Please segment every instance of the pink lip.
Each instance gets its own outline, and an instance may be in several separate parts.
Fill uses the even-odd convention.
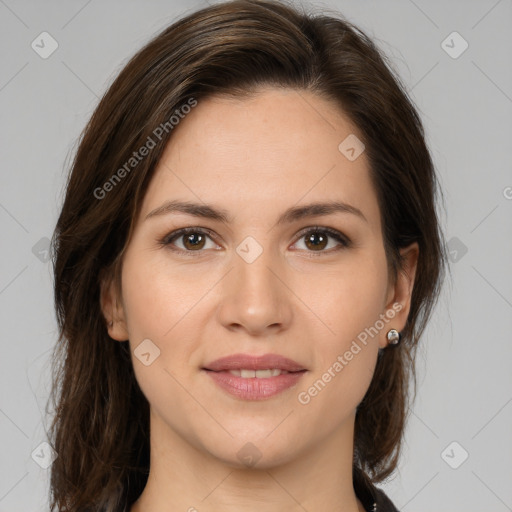
[[[246,354],[236,354],[213,361],[202,370],[213,379],[216,384],[233,396],[247,400],[263,400],[274,396],[295,385],[307,370],[298,363],[290,359],[274,354],[266,354],[262,356],[253,356]],[[264,378],[244,378],[233,375],[228,370],[249,369],[253,370],[278,369],[291,372],[272,377]]]
[[[262,370],[267,369],[279,369],[291,372],[301,371],[307,369],[295,361],[277,354],[265,354],[261,356],[253,356],[249,354],[234,354],[216,360],[206,365],[203,369],[217,371],[240,369]]]

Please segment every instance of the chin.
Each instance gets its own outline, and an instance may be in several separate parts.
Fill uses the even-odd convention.
[[[217,444],[205,447],[212,456],[228,466],[235,469],[266,470],[289,463],[296,455],[298,451],[298,445],[294,440],[287,436],[281,440],[277,439],[270,440],[265,438],[273,429],[268,429],[264,435],[245,435],[231,439],[227,443]],[[211,440],[207,444],[211,444]]]

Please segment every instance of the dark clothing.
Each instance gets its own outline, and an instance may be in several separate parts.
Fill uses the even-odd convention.
[[[375,486],[364,473],[354,468],[353,477],[354,489],[357,497],[361,502],[366,512],[399,512],[398,510],[384,492]]]
[[[384,492],[375,486],[363,472],[354,468],[353,473],[353,482],[355,493],[365,509],[366,512],[399,512],[398,510]],[[128,512],[131,507],[125,506],[122,512]]]

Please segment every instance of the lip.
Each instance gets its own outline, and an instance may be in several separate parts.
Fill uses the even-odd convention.
[[[210,370],[215,372],[242,369],[260,370],[269,369],[278,369],[290,372],[296,372],[306,370],[304,366],[293,360],[277,354],[270,353],[259,356],[255,356],[248,354],[235,354],[218,359],[206,365],[203,369]]]
[[[236,354],[218,359],[210,363],[202,369],[219,387],[234,397],[245,400],[264,400],[275,396],[294,386],[307,371],[302,365],[288,358],[275,354],[267,354],[260,356],[254,356],[247,354]],[[241,369],[259,370],[270,369],[278,369],[290,372],[276,376],[261,378],[243,378],[232,374],[228,371]]]

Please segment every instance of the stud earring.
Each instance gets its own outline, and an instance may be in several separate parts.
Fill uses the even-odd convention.
[[[393,329],[390,329],[387,334],[387,338],[390,344],[396,345],[397,344],[401,341],[401,335],[397,330]]]

